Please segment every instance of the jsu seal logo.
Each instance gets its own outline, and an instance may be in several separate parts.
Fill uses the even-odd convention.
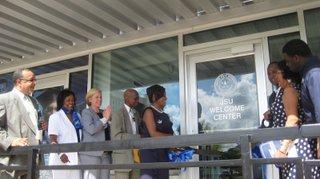
[[[223,96],[224,97],[229,96],[233,93],[236,88],[237,82],[236,78],[231,74],[229,73],[224,73],[220,75],[219,75],[214,82],[214,88],[216,92],[219,96]]]

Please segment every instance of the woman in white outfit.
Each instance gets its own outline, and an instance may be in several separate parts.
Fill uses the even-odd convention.
[[[102,94],[100,90],[93,88],[87,92],[86,97],[86,102],[89,108],[83,110],[82,115],[81,122],[83,126],[83,135],[82,142],[99,142],[109,140],[109,129],[110,127],[109,122],[111,118],[111,105],[107,106],[104,110],[100,109],[102,102]],[[88,152],[80,152],[80,163],[83,164],[97,165],[106,164],[111,164],[111,159],[110,152],[104,151],[92,151]],[[109,170],[105,169],[91,169],[89,170],[84,170],[83,175],[83,179],[109,179]]]
[[[75,94],[71,90],[65,89],[60,92],[57,97],[57,112],[53,113],[49,118],[48,133],[50,137],[50,144],[74,143],[78,143],[80,139],[81,134],[80,132],[82,127],[80,121],[80,115],[74,111],[75,98]],[[49,165],[79,165],[78,156],[78,152],[68,152],[66,153],[51,153],[49,159]],[[80,170],[52,170],[53,179],[78,179],[81,177]]]

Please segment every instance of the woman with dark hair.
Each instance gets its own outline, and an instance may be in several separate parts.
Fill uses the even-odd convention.
[[[146,89],[147,95],[150,103],[149,107],[145,108],[143,115],[143,119],[141,133],[141,137],[155,137],[172,136],[174,133],[172,127],[172,123],[169,118],[169,117],[163,110],[166,104],[167,99],[166,95],[165,88],[159,85],[154,85]],[[164,162],[168,162],[168,149],[162,149],[144,149],[140,150],[140,155],[141,163]],[[169,179],[169,169],[141,169],[140,174],[142,179]]]
[[[53,113],[49,118],[48,133],[50,137],[50,144],[72,143],[76,143],[80,141],[81,134],[81,130],[82,126],[80,122],[80,115],[74,110],[75,100],[75,94],[71,90],[65,89],[60,92],[57,97],[57,112]],[[78,158],[78,152],[69,152],[67,153],[51,153],[49,159],[49,165],[79,165]],[[80,170],[52,170],[53,179],[63,179],[80,178]]]
[[[286,65],[286,61],[281,61],[277,63],[276,69],[275,80],[280,89],[277,93],[275,100],[271,106],[271,111],[273,118],[274,127],[285,127],[300,126],[306,123],[302,106],[300,95],[300,80],[299,74],[292,72]],[[296,156],[301,157],[305,160],[316,159],[317,157],[317,148],[316,139],[300,138],[295,140],[287,139],[282,140],[280,146],[273,156],[279,158],[284,158],[293,154],[292,158]],[[281,178],[296,178],[296,166],[291,163],[285,164],[280,167],[280,174]],[[316,167],[312,169],[313,177],[316,178],[320,177]],[[296,151],[291,154],[290,149],[295,146]]]

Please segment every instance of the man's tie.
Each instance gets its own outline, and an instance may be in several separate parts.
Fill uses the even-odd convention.
[[[24,99],[27,105],[26,104],[26,109],[30,118],[32,122],[35,127],[36,130],[38,130],[38,116],[37,111],[36,111],[32,102],[29,96],[25,95],[23,99]]]
[[[133,149],[133,158],[135,163],[140,163],[139,149]],[[131,118],[135,123],[135,114],[136,110],[132,108],[131,107],[129,113]],[[133,131],[134,129],[133,133],[136,134],[136,124],[134,124]]]
[[[135,111],[135,109],[131,108],[130,107],[130,112],[129,113],[132,120],[135,121],[135,115],[134,117]]]

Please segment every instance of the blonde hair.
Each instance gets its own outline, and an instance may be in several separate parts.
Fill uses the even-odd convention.
[[[90,89],[87,93],[85,98],[86,100],[86,104],[89,106],[91,106],[91,102],[89,101],[89,97],[90,98],[95,94],[99,92],[100,94],[101,92],[101,90],[96,88],[94,88]]]

